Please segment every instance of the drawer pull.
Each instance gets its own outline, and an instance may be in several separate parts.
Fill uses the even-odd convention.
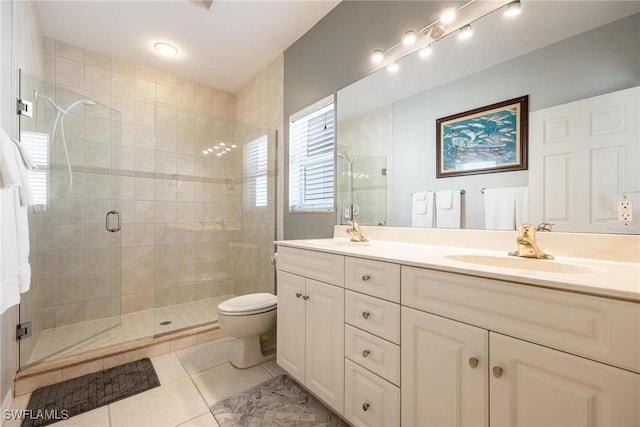
[[[370,354],[370,351],[369,350],[365,350],[362,352],[362,356],[365,358],[369,356],[368,355]]]
[[[306,301],[310,299],[310,296],[306,295],[304,295],[303,297],[303,301],[304,300]]]
[[[501,378],[503,371],[501,367],[495,366],[492,371],[495,378]]]
[[[365,274],[365,275],[362,276],[362,280],[364,281],[368,281],[370,278],[370,276]]]
[[[370,405],[369,403],[363,403],[362,408],[364,412],[365,410],[365,412],[369,409]]]
[[[365,320],[369,318],[370,314],[369,312],[365,311],[364,312],[363,310],[362,315]]]
[[[474,369],[477,367],[479,362],[477,358],[473,357],[469,359],[469,366]]]
[[[299,298],[303,295],[300,293],[296,293],[296,297]]]

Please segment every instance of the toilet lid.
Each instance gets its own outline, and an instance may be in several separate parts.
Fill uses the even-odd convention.
[[[277,296],[269,293],[255,293],[232,298],[223,302],[218,305],[218,311],[231,314],[244,314],[268,311],[275,308],[277,305]]]

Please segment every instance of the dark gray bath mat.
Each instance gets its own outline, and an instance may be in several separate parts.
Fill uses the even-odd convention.
[[[44,426],[72,416],[80,414],[156,387],[160,385],[158,378],[151,361],[147,358],[48,386],[35,390],[32,394],[27,408],[26,417],[22,423],[22,427],[35,427]]]
[[[281,375],[252,388],[215,404],[211,408],[212,413],[221,427],[242,427],[246,426],[257,427],[288,426],[305,427],[348,427],[346,423],[298,385],[295,381],[285,375]]]

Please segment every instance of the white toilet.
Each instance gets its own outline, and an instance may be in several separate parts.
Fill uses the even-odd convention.
[[[247,368],[257,365],[275,357],[275,345],[269,346],[267,342],[274,342],[277,307],[277,297],[269,293],[255,293],[232,298],[223,302],[218,305],[218,321],[224,335],[233,337],[230,361],[236,368]]]

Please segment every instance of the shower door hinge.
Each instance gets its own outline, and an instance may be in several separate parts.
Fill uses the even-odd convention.
[[[33,117],[33,103],[24,99],[17,99],[17,114],[19,115],[23,115],[29,117]]]
[[[16,330],[16,340],[21,340],[32,336],[32,323],[30,322],[24,322],[26,323],[21,323],[17,325]]]

